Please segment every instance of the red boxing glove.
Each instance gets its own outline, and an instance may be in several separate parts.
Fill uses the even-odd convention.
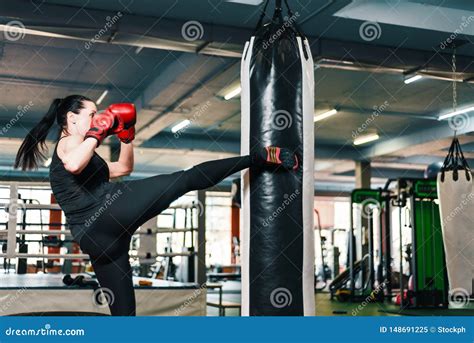
[[[121,132],[123,130],[129,129],[135,125],[136,121],[136,112],[135,107],[133,103],[120,103],[118,104],[113,104],[108,107],[105,112],[112,114],[115,119],[116,123],[114,125],[112,129],[112,134],[116,134]]]
[[[120,140],[122,142],[127,144],[132,142],[134,140],[135,136],[135,128],[133,125],[131,128],[122,130],[122,131],[117,134],[117,136]]]
[[[105,112],[100,114],[94,115],[91,121],[91,126],[87,133],[86,132],[85,138],[91,137],[97,139],[97,146],[99,146],[104,139],[108,136],[112,134],[112,129],[116,121],[114,117],[111,113]]]

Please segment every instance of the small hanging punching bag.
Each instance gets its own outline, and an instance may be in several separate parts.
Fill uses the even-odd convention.
[[[437,186],[444,247],[447,273],[449,282],[450,306],[461,307],[469,303],[469,298],[474,296],[474,268],[473,264],[474,258],[474,200],[473,179],[471,171],[463,154],[459,141],[456,136],[453,140],[437,179]]]
[[[296,25],[297,16],[292,13],[287,4],[288,16],[282,16],[281,1],[276,1],[276,8],[272,20],[263,24],[264,13],[268,4],[267,0],[255,33],[245,45],[241,63],[241,111],[242,115],[241,140],[241,152],[243,156],[265,146],[278,146],[290,149],[297,155],[300,165],[297,170],[289,171],[282,168],[251,168],[242,173],[241,191],[242,201],[241,219],[242,289],[242,316],[290,316],[315,315],[314,280],[314,235],[313,231],[314,183],[314,73],[312,57],[308,41]]]

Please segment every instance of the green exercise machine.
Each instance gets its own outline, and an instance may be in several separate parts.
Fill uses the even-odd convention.
[[[359,302],[365,300],[381,301],[392,299],[403,308],[445,308],[448,304],[448,285],[440,217],[437,199],[436,180],[399,178],[388,180],[384,187],[379,189],[355,189],[351,195],[351,222],[349,227],[347,269],[332,281],[329,286],[331,297],[343,301]]]

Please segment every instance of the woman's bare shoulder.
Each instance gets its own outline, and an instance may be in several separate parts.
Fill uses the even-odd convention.
[[[84,138],[83,136],[77,135],[71,135],[63,138],[59,140],[57,148],[57,152],[60,159],[62,160],[64,155],[69,151],[77,146],[81,143],[83,142]]]

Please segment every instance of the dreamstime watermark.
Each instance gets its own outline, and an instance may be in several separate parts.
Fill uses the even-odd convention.
[[[199,288],[193,291],[192,295],[187,298],[181,306],[174,311],[176,316],[178,316],[188,307],[201,295],[203,290],[206,289],[206,284],[204,283],[202,284],[201,284]]]
[[[357,138],[360,134],[364,133],[365,131],[374,120],[379,117],[379,115],[389,107],[389,105],[388,101],[385,101],[382,105],[378,106],[375,105],[373,108],[373,112],[372,113],[364,122],[364,123],[355,130],[352,131],[352,137],[353,139]]]
[[[451,45],[455,40],[459,34],[462,34],[467,27],[474,21],[474,16],[470,15],[472,16],[466,17],[465,16],[461,17],[462,21],[458,28],[447,38],[442,42],[440,44],[440,49],[443,50],[451,46]]]
[[[280,287],[273,290],[270,295],[270,301],[272,305],[276,308],[281,308],[288,307],[292,304],[292,300],[293,300],[292,294],[289,289],[282,287]]]
[[[5,25],[4,36],[5,34],[5,39],[11,41],[17,41],[24,38],[26,34],[25,26],[22,22],[17,20],[14,20],[9,22]]]
[[[288,128],[292,126],[293,120],[292,116],[291,115],[288,111],[284,110],[276,110],[278,111],[274,111],[271,115],[271,119],[270,121],[272,129],[280,131]]]
[[[205,210],[205,206],[202,202],[198,200],[194,200],[192,203],[193,207],[196,208],[197,214],[199,217],[202,216]]]
[[[185,127],[175,132],[174,135],[175,138],[179,138],[185,131],[187,127],[188,127],[192,124],[198,121],[198,120],[202,115],[208,111],[211,105],[211,103],[209,100],[204,104],[200,106],[199,106],[197,110],[195,110],[192,117],[187,120],[189,120],[189,124]]]
[[[277,218],[287,207],[288,206],[295,200],[300,193],[299,189],[296,189],[294,192],[289,195],[285,193],[283,197],[285,198],[285,199],[277,209],[269,216],[263,221],[263,226],[267,226]]]
[[[468,113],[463,113],[456,115],[448,119],[448,125],[451,129],[455,131],[462,130],[470,126],[470,117]]]
[[[6,299],[2,299],[2,303],[0,306],[0,313],[4,313],[8,311],[8,310],[21,296],[26,290],[26,288],[24,287],[15,292],[15,294],[8,294]]]
[[[195,41],[202,38],[204,33],[204,29],[202,24],[200,22],[193,20],[184,23],[181,29],[181,33],[183,38],[188,41]]]
[[[461,201],[458,206],[457,206],[444,218],[443,219],[443,228],[449,222],[454,219],[457,215],[464,211],[469,204],[470,203],[474,200],[474,192],[471,192],[466,194],[462,194],[463,199]]]
[[[21,202],[16,202],[12,203],[8,203],[8,204],[5,208],[5,210],[9,215],[10,216],[14,218],[17,218],[20,211],[24,213],[25,209],[26,211],[26,207],[25,203]]]
[[[352,316],[355,316],[362,310],[370,303],[375,301],[376,300],[379,293],[383,291],[385,287],[389,282],[388,280],[384,280],[384,282],[380,283],[371,293],[371,294],[366,297],[362,302],[362,303],[352,310]]]
[[[381,205],[380,205],[379,201],[373,198],[367,198],[361,202],[361,216],[366,219],[372,217],[373,215],[374,210],[380,210]]]
[[[2,136],[8,132],[34,105],[33,101],[29,101],[27,105],[23,106],[19,105],[17,108],[17,112],[15,116],[7,123],[0,129],[0,135]]]
[[[449,306],[453,308],[461,308],[465,307],[469,304],[470,298],[469,292],[466,289],[462,288],[455,288],[449,291]]]
[[[105,307],[111,306],[115,301],[115,296],[113,292],[113,291],[108,288],[102,287],[96,289],[93,293],[92,297],[92,301],[94,305],[102,308]]]
[[[5,335],[8,336],[85,336],[85,329],[53,329],[50,324],[46,323],[43,328],[35,329],[27,328],[29,329],[21,329],[9,327],[10,328],[5,329]]]
[[[382,33],[381,27],[379,23],[370,21],[365,21],[367,22],[362,23],[360,27],[359,28],[359,34],[362,39],[366,41],[372,41],[377,39],[381,37],[381,33]]]
[[[114,201],[118,199],[122,193],[123,192],[119,189],[117,192],[111,195],[110,194],[106,194],[105,198],[106,198],[104,205],[99,208],[91,217],[86,220],[84,226],[89,227],[96,220],[106,211],[108,207],[112,205]]]
[[[262,49],[267,49],[285,33],[287,29],[293,25],[296,20],[300,15],[299,12],[295,12],[291,17],[285,17],[284,20],[285,18],[283,25],[274,33],[271,36],[268,40],[264,40],[262,44]]]
[[[106,21],[103,27],[95,34],[93,38],[84,44],[85,49],[87,50],[91,48],[93,44],[100,40],[102,36],[103,36],[112,29],[115,24],[122,18],[123,14],[119,11],[113,16],[112,17],[108,16],[106,17]]]

